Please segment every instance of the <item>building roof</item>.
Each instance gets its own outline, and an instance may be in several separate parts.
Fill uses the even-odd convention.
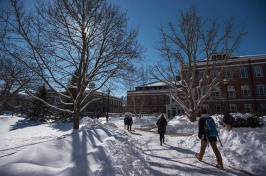
[[[229,57],[229,60],[242,59],[243,61],[243,59],[247,60],[251,59],[249,60],[255,60],[266,59],[266,54],[261,54],[263,55],[251,55],[237,56],[233,56]],[[207,58],[199,60],[196,62],[206,62],[207,60]]]
[[[154,82],[142,85],[136,87],[162,87],[167,86],[169,85],[162,81],[157,81],[155,82]],[[180,82],[181,81],[176,82],[179,84]]]

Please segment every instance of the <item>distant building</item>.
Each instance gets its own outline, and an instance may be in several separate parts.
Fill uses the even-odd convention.
[[[129,91],[127,91],[127,100],[126,111],[132,112],[133,114],[136,109],[136,113],[140,113],[140,112],[142,108],[142,114],[157,114],[164,113],[169,117],[171,117],[182,114],[182,108],[175,101],[170,98],[170,92],[174,90],[172,90],[163,82],[154,82],[147,84],[136,87],[135,86],[135,90]]]
[[[27,94],[23,92],[20,92],[18,93],[12,98],[10,104],[13,106],[9,106],[9,109],[16,113],[19,113],[24,114],[29,110],[30,106],[31,97]]]
[[[228,111],[233,112],[248,113],[252,113],[256,111],[261,115],[266,115],[266,55],[258,55],[254,56],[244,56],[230,57],[226,64],[223,76],[228,82],[227,86],[229,109],[228,109],[226,89],[226,85],[222,83],[218,86],[214,88],[209,97],[203,102],[202,107],[207,110],[209,114],[224,114]],[[142,107],[142,114],[153,114],[166,113],[167,116],[171,117],[182,114],[182,110],[181,106],[171,99],[169,95],[172,90],[163,82],[155,82],[137,87],[135,87],[135,90],[127,91],[127,102],[126,111],[140,113]],[[195,82],[196,85],[203,75],[206,67],[206,60],[201,60],[196,63],[196,73],[197,79]],[[224,57],[220,55],[216,55],[213,59],[221,60]],[[212,71],[215,75],[215,68],[220,69],[221,65],[215,65],[215,67]],[[180,86],[180,91],[183,91]]]
[[[98,98],[100,99],[96,101],[95,101],[88,105],[84,113],[84,115],[92,116],[93,115],[105,115],[107,111],[108,103],[108,97],[107,93],[105,93],[98,91],[92,91],[90,96],[89,97],[86,101],[87,102],[93,99]],[[29,95],[25,93],[20,92],[12,98],[9,106],[3,110],[8,110],[13,112],[16,113],[20,113],[24,114],[27,113],[30,108],[31,104],[32,97]],[[123,99],[112,96],[109,95],[109,113],[122,113],[122,100]],[[55,105],[55,106],[63,108],[62,104],[60,102],[59,96],[51,92],[48,93],[49,99],[49,103]],[[88,92],[88,90],[85,90],[85,96]]]
[[[108,102],[108,95],[109,94],[98,91],[92,91],[90,94],[89,98],[85,101],[88,102],[94,99],[99,99],[97,100],[92,102],[87,106],[85,111],[83,113],[84,115],[89,116],[99,115],[103,115],[105,116],[107,112]],[[122,100],[123,99],[112,96],[109,95],[109,113],[122,113]],[[50,103],[55,105],[59,107],[62,107],[62,103],[61,105],[59,97],[58,95],[50,94],[49,100],[50,98]],[[90,89],[86,89],[84,95],[85,96],[88,94],[89,90]]]
[[[226,89],[226,85],[222,83],[218,86],[211,92],[210,97],[206,99],[202,106],[204,108],[208,110],[210,114],[223,114],[230,110],[230,112],[251,113],[257,111],[262,115],[266,115],[266,55],[257,55],[253,56],[242,56],[230,57],[226,63],[223,77],[228,81],[227,88],[228,97],[229,103],[229,109],[228,109]],[[196,72],[198,80],[203,76],[206,66],[206,60],[197,61]],[[224,57],[217,57],[218,55],[212,59],[221,59]],[[219,69],[220,65],[215,67]],[[215,74],[215,68],[213,71]]]

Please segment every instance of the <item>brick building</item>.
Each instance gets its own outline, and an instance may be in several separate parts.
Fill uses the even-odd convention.
[[[258,55],[254,56],[244,56],[230,57],[226,63],[224,72],[222,76],[228,82],[227,86],[223,83],[214,88],[209,97],[203,102],[202,107],[207,110],[209,114],[225,114],[229,108],[231,112],[250,113],[257,111],[262,115],[266,115],[266,76],[265,78],[266,70],[266,55]],[[172,90],[163,82],[154,82],[152,83],[136,87],[134,91],[127,91],[127,102],[126,111],[134,113],[134,108],[138,114],[143,106],[142,114],[154,114],[165,113],[170,117],[182,114],[182,109],[176,102],[171,99],[169,95]],[[195,83],[203,76],[206,68],[206,60],[201,60],[196,63],[196,75],[198,79]],[[215,75],[215,71],[221,69],[221,65],[215,65],[212,71]],[[226,87],[228,94],[228,102],[227,99]],[[223,57],[218,57],[218,59],[222,59]],[[182,91],[182,87],[178,90]],[[144,101],[142,106],[143,99]]]
[[[244,56],[230,57],[226,63],[224,72],[223,76],[226,81],[225,83],[228,82],[227,87],[224,83],[220,83],[220,85],[214,88],[209,98],[203,103],[202,107],[208,110],[210,114],[223,114],[227,112],[229,107],[231,112],[250,113],[257,111],[262,115],[266,115],[266,63],[266,55],[256,55],[254,56]],[[206,60],[202,60],[197,62],[197,77],[200,78],[203,74],[205,70]],[[226,90],[227,89],[229,106],[228,107]],[[219,70],[219,65],[215,67]],[[215,68],[211,71],[215,72]]]
[[[136,113],[140,113],[142,107],[142,114],[156,114],[165,113],[168,117],[172,117],[176,115],[181,115],[182,113],[182,108],[171,99],[169,95],[172,90],[163,82],[154,82],[152,83],[151,83],[135,87],[135,90],[129,91],[127,91],[127,102],[126,111],[128,111],[134,113],[134,108],[136,111]]]
[[[92,91],[90,94],[90,95],[86,102],[88,102],[94,99],[98,98],[99,99],[89,104],[86,108],[84,115],[90,116],[97,115],[105,115],[107,111],[108,103],[108,95],[109,94],[98,91]],[[109,108],[108,112],[111,113],[122,113],[122,99],[109,95]],[[51,94],[49,98],[50,99],[50,103],[60,107],[61,106],[59,97],[52,94]],[[85,97],[89,90],[89,89],[86,89],[84,95]]]

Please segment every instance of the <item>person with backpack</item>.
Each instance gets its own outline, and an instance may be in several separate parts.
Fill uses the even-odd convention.
[[[216,129],[215,123],[213,119],[207,112],[205,109],[203,109],[199,112],[198,116],[202,118],[199,119],[198,128],[198,136],[201,140],[201,142],[200,153],[196,153],[195,156],[199,161],[202,161],[203,156],[205,152],[205,150],[209,142],[215,155],[217,160],[217,164],[216,167],[222,170],[223,170],[223,164],[221,155],[218,149],[216,144],[217,142],[217,138],[218,132]]]
[[[157,120],[156,125],[158,125],[158,134],[160,134],[160,143],[161,147],[163,142],[164,144],[164,139],[165,139],[164,135],[166,131],[167,121],[165,118],[164,114],[161,114],[159,119]]]

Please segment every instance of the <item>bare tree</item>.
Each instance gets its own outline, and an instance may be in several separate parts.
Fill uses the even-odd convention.
[[[20,91],[22,91],[22,86],[28,86],[30,85],[33,78],[33,75],[25,66],[18,62],[9,58],[8,60],[4,55],[1,56],[0,65],[0,113],[4,108],[9,107],[16,108],[11,102],[15,95]]]
[[[123,78],[125,86],[128,90],[135,90],[135,88],[138,84],[141,87],[138,94],[133,93],[131,94],[129,102],[132,102],[129,104],[127,104],[127,106],[131,106],[132,105],[135,116],[141,118],[143,112],[144,106],[146,102],[146,84],[148,83],[149,79],[149,75],[148,70],[143,67],[144,66],[138,66],[140,67],[134,66],[136,67],[131,67],[131,68],[127,70],[127,76]]]
[[[190,118],[191,122],[196,120],[196,113],[204,101],[215,87],[221,83],[225,67],[230,57],[236,50],[245,34],[245,30],[244,26],[238,27],[235,25],[234,20],[230,20],[220,23],[216,20],[212,19],[205,19],[197,14],[196,6],[191,6],[189,10],[185,12],[182,11],[176,27],[173,23],[169,23],[169,28],[167,31],[162,24],[160,29],[161,35],[161,39],[157,46],[157,48],[161,53],[163,60],[159,65],[155,66],[152,73],[155,78],[164,82],[171,86],[173,90],[171,93],[172,98],[181,105],[185,113]],[[204,73],[200,78],[197,75],[197,68],[200,64],[199,60],[205,58],[203,67]],[[175,77],[180,76],[181,80],[179,82]],[[219,67],[220,69],[214,70],[215,67]]]
[[[140,79],[139,81],[142,85],[142,91],[141,89],[142,93],[140,95],[140,101],[138,106],[139,110],[139,118],[143,117],[142,116],[143,111],[145,103],[147,102],[146,99],[147,99],[146,94],[147,93],[146,86],[149,80],[149,75],[148,70],[143,67],[142,67],[140,71],[139,79]],[[136,114],[136,109],[135,112]]]
[[[10,0],[10,9],[5,10],[1,15],[1,30],[5,31],[1,44],[3,51],[27,66],[42,78],[45,83],[55,94],[59,96],[62,104],[75,106],[73,110],[60,108],[43,101],[46,105],[63,112],[69,113],[74,116],[73,129],[79,129],[79,118],[80,114],[89,104],[97,99],[87,101],[92,91],[100,89],[109,79],[122,73],[125,65],[129,64],[136,59],[140,58],[141,48],[137,40],[137,29],[127,29],[127,18],[125,13],[122,13],[118,7],[107,3],[105,0],[63,0],[41,1],[36,6],[36,13],[31,13],[25,8],[20,0]],[[96,87],[84,94],[86,89],[91,82],[95,83]],[[70,85],[68,80],[73,76],[76,76],[76,84]],[[30,64],[38,65],[38,69],[31,68]],[[75,88],[75,96],[71,93],[70,88]],[[39,99],[28,91],[27,92],[36,99]],[[72,74],[77,70],[77,75]]]

